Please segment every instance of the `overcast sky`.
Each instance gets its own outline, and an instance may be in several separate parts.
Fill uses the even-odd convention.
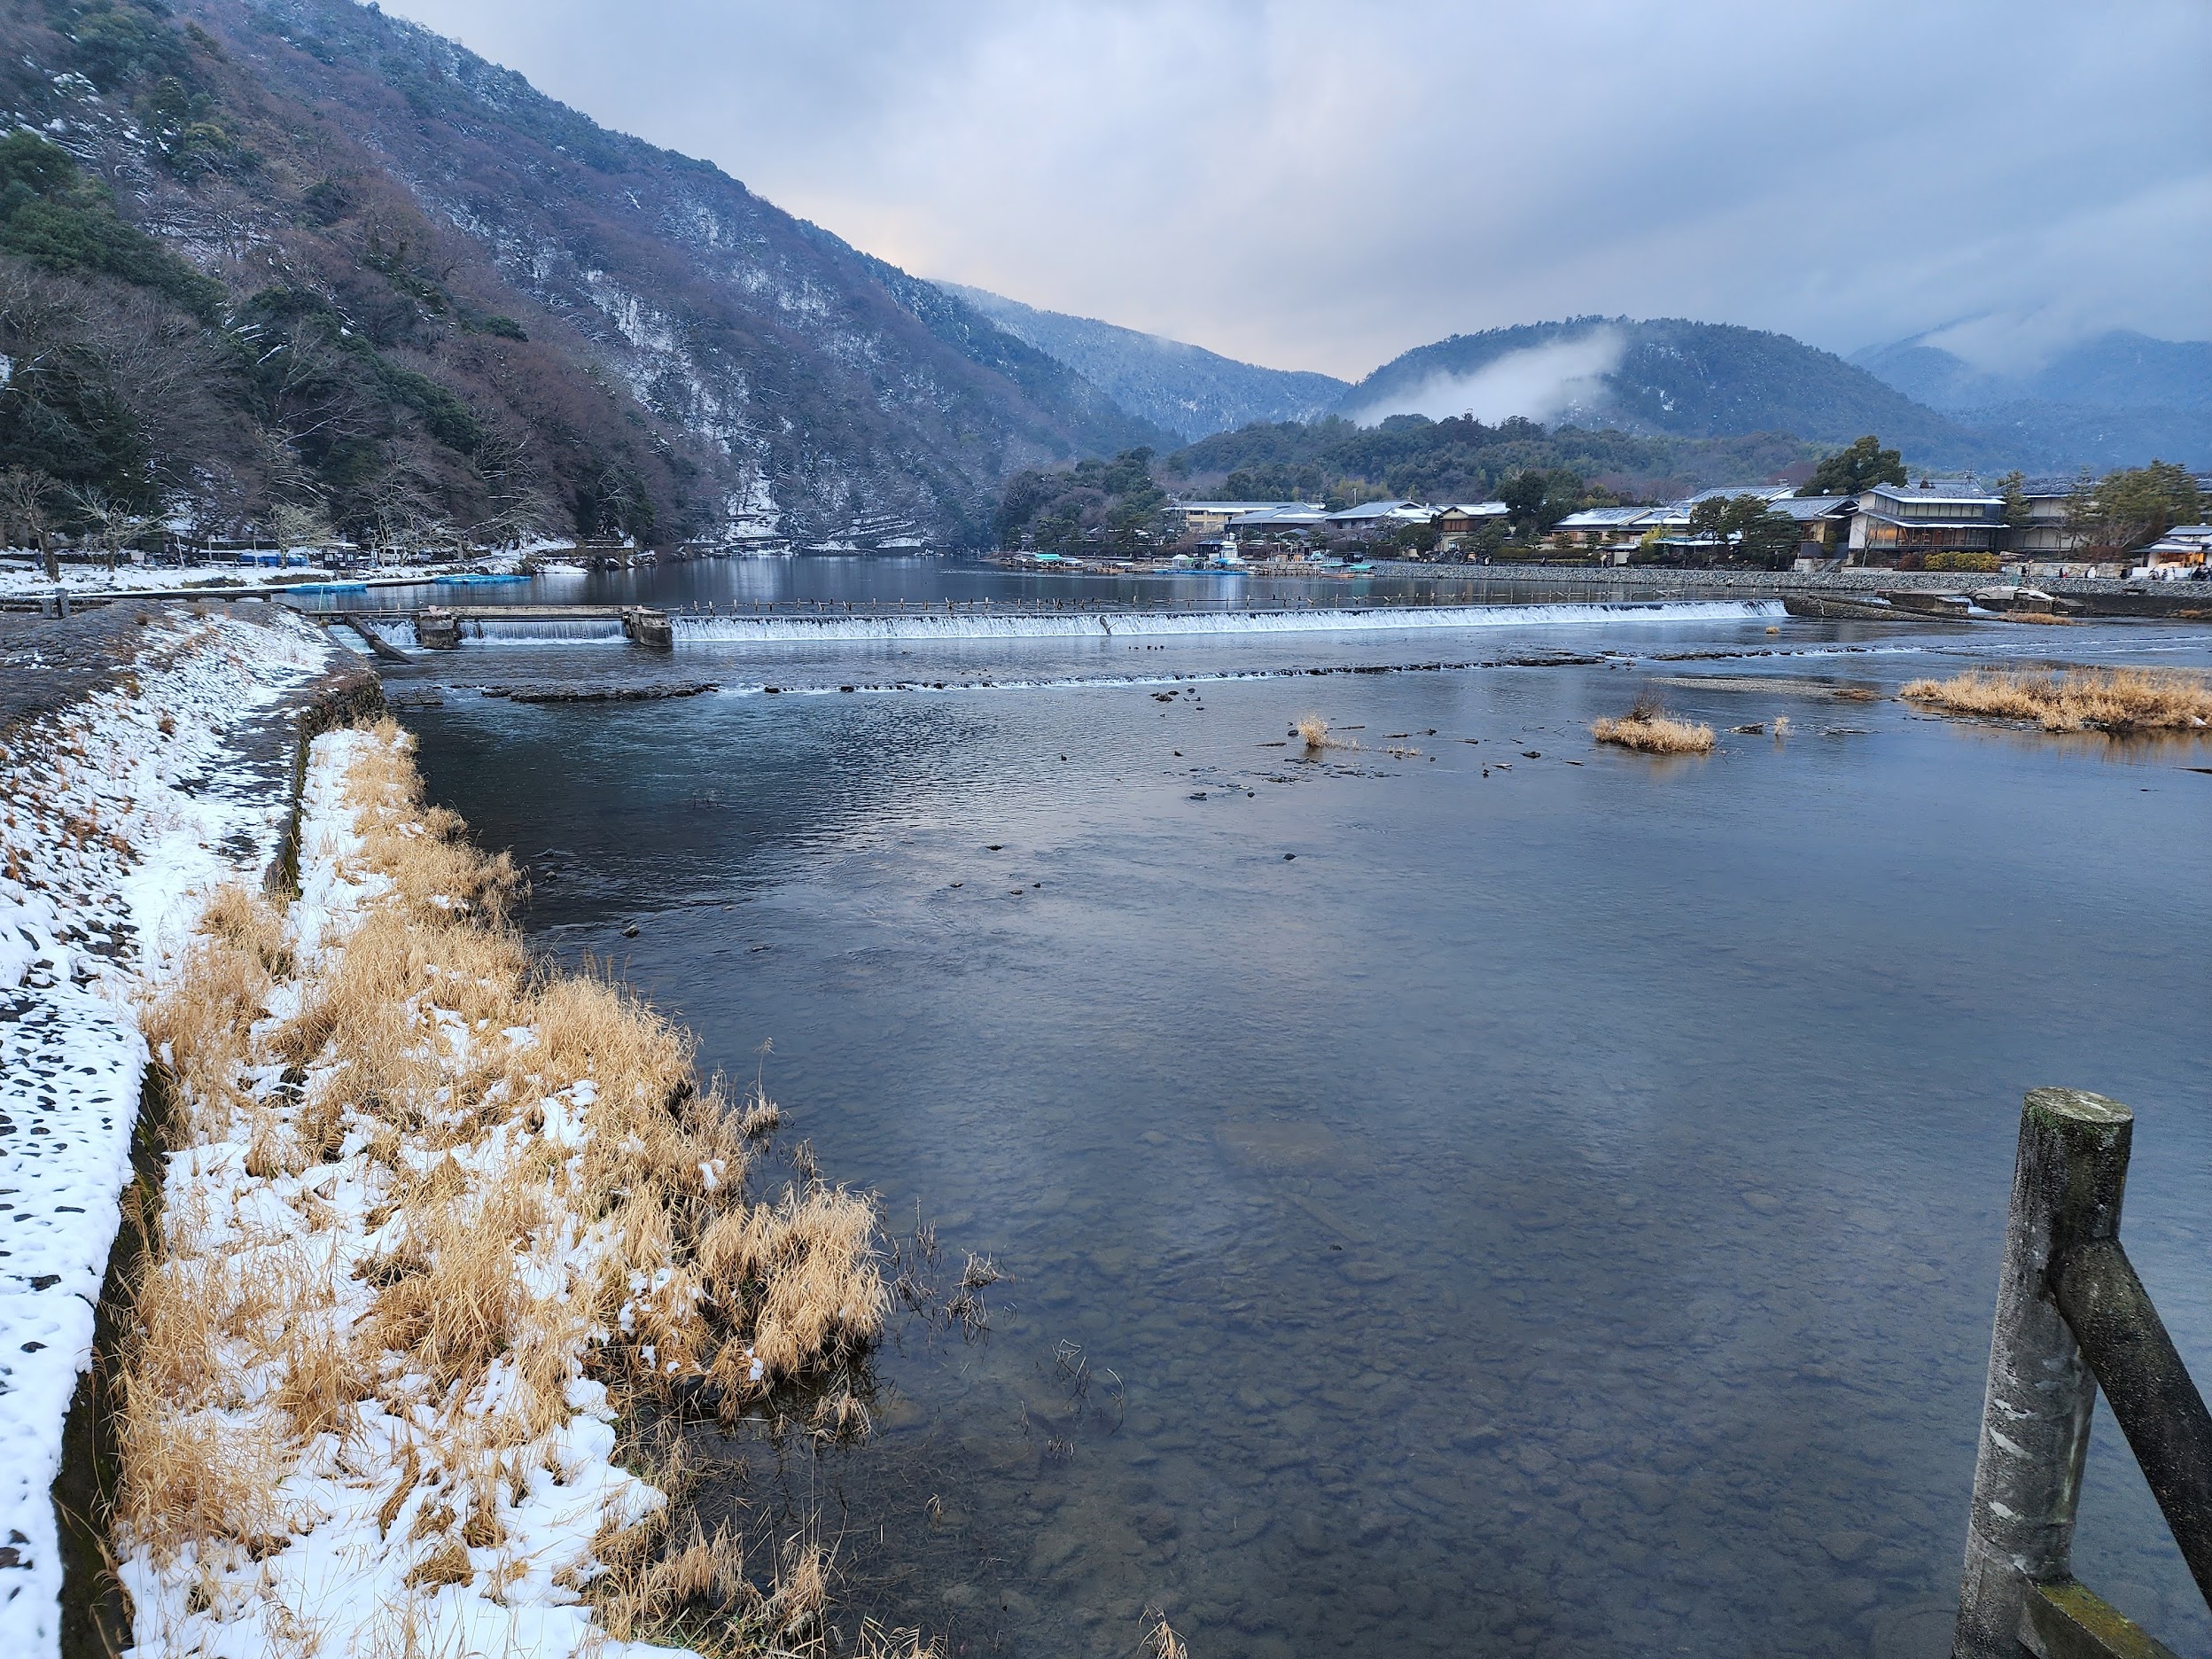
[[[776,203],[910,270],[1175,337],[1259,362],[1356,378],[1406,348],[1453,333],[1584,313],[1683,316],[1779,330],[1840,353],[1927,331],[1989,367],[2016,366],[2084,331],[2126,325],[2169,338],[2212,338],[2212,137],[2201,92],[2212,66],[2212,3],[2189,0],[386,0],[608,125],[714,162]]]

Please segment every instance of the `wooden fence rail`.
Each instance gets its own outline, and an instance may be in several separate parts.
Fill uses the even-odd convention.
[[[2173,1659],[2169,1651],[2073,1578],[2070,1553],[2093,1406],[2101,1387],[2201,1591],[2212,1606],[2212,1417],[2117,1238],[2135,1119],[2127,1106],[2080,1090],[2031,1090],[2024,1102],[1994,1327],[1953,1655],[1966,1659]]]

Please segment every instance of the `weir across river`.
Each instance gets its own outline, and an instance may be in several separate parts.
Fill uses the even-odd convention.
[[[383,630],[403,627],[424,649],[453,650],[469,639],[530,643],[624,640],[662,650],[682,644],[730,644],[883,640],[1037,639],[1388,632],[1570,625],[1738,621],[1780,622],[1785,612],[1780,601],[1728,599],[1512,604],[1363,603],[1354,605],[1179,606],[1062,602],[898,604],[826,602],[669,609],[619,605],[471,605],[309,611],[326,626],[349,626],[382,655],[396,649]]]

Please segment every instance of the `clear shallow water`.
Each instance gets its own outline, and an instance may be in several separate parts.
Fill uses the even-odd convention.
[[[1968,728],[1836,697],[1995,651],[2206,662],[2205,635],[2169,629],[1878,633],[1829,625],[1733,623],[1422,638],[1182,639],[1139,653],[1089,642],[845,643],[718,668],[729,684],[786,683],[822,696],[717,695],[644,706],[519,706],[463,689],[487,657],[568,673],[518,647],[438,666],[445,705],[415,715],[433,791],[534,872],[533,927],[556,949],[613,956],[735,1073],[772,1037],[769,1084],[829,1172],[1001,1264],[988,1344],[969,1347],[911,1326],[882,1359],[877,1438],[853,1453],[729,1448],[714,1491],[761,1521],[810,1509],[841,1543],[851,1610],[948,1632],[956,1652],[1126,1653],[1146,1602],[1167,1606],[1196,1654],[1929,1654],[1945,1651],[2019,1094],[2053,1080],[2113,1093],[2142,1114],[2126,1238],[2187,1355],[2212,1367],[2204,1262],[2206,907],[2212,746],[2128,749]],[[2076,1555],[2082,1574],[2182,1652],[2212,1647],[2212,1630],[2119,1438],[2101,1419]],[[1710,760],[1663,764],[1593,749],[1585,728],[1654,680],[1673,709],[1725,727],[1789,714],[1792,737],[1726,736]],[[1312,765],[1276,742],[1311,707],[1364,744]],[[842,696],[876,650],[912,682],[974,689]],[[1506,664],[1559,650],[1611,662],[1358,673],[1445,659]]]

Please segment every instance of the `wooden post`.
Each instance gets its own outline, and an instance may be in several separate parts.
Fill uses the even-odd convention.
[[[2070,1548],[2096,1387],[2079,1346],[2045,1286],[2054,1241],[2113,1236],[2117,1230],[2134,1119],[2130,1109],[2099,1095],[2068,1089],[2039,1087],[2025,1095],[2000,1277],[1953,1652],[1954,1659],[2020,1659],[2021,1618],[2030,1586],[2070,1577]]]
[[[2051,1289],[2154,1495],[2207,1604],[2212,1604],[2212,1416],[2117,1237],[2099,1235],[2084,1239],[2061,1240]]]

